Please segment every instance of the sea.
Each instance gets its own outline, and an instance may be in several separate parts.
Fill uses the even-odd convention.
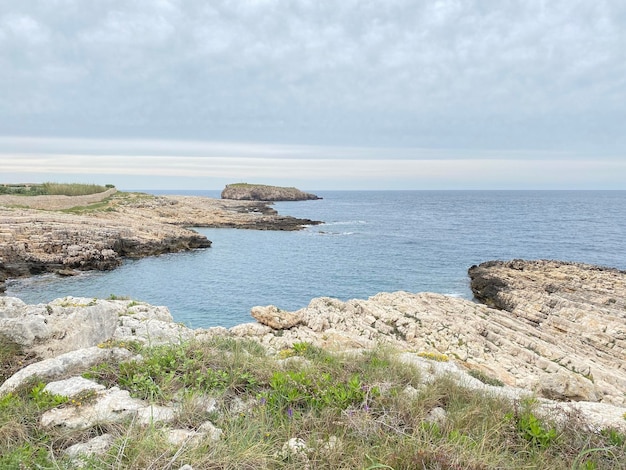
[[[92,298],[126,297],[168,307],[176,321],[194,328],[217,326],[229,327],[251,321],[250,308],[257,305],[275,305],[282,309],[293,311],[307,306],[311,299],[325,296],[345,300],[353,298],[365,299],[379,292],[433,292],[472,300],[467,271],[472,265],[491,260],[528,259],[553,259],[588,263],[626,269],[626,191],[314,191],[322,200],[274,203],[274,207],[280,214],[320,220],[325,223],[292,232],[197,228],[213,242],[211,248],[126,261],[120,268],[105,272],[87,272],[70,278],[49,274],[8,282],[6,295],[18,297],[28,303],[43,303],[68,295]],[[219,191],[144,191],[156,194],[180,194],[219,197]]]

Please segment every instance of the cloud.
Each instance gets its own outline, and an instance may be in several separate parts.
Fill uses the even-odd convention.
[[[333,0],[185,0],[83,2],[79,0],[0,0],[0,143],[0,173],[5,180],[68,174],[78,179],[98,175],[156,184],[198,186],[244,179],[290,184],[299,180],[309,187],[398,188],[541,187],[624,188],[616,175],[624,175],[626,107],[626,5],[618,0],[491,1]]]
[[[0,117],[0,125],[7,133],[106,136],[285,141],[291,142],[489,148],[560,148],[621,149],[626,143],[618,124],[624,117],[626,62],[625,6],[617,0],[592,2],[569,0],[513,2],[392,0],[383,2],[304,0],[227,1],[85,2],[74,0],[48,2],[30,1],[7,4],[0,20],[0,58],[3,72]]]

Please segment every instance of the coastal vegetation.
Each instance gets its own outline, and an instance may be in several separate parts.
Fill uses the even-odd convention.
[[[93,184],[66,183],[47,182],[40,184],[17,184],[13,185],[7,184],[0,185],[0,194],[4,194],[30,196],[51,195],[78,196],[97,194],[105,191],[114,187],[114,185],[108,184],[104,186]]]
[[[77,463],[62,452],[73,444],[104,434],[113,435],[113,443],[106,453],[97,457],[81,457],[82,468],[107,469],[179,468],[187,463],[195,469],[312,468],[408,469],[486,469],[499,468],[620,469],[626,460],[626,435],[614,429],[590,431],[575,414],[543,417],[533,399],[512,400],[466,389],[447,376],[427,382],[413,366],[399,361],[395,350],[383,349],[349,353],[332,353],[307,343],[297,343],[273,356],[255,341],[216,336],[209,340],[149,347],[136,342],[108,341],[101,348],[123,347],[141,355],[132,360],[96,365],[83,375],[108,387],[119,387],[157,407],[176,406],[180,411],[168,426],[155,422],[145,427],[130,419],[123,423],[103,424],[84,430],[63,428],[41,429],[41,414],[55,408],[89,406],[93,392],[67,399],[47,392],[37,379],[0,398],[0,468],[22,468],[25,461],[31,468],[54,469],[73,468]],[[173,445],[166,432],[173,426],[195,432],[209,420],[218,430],[217,438],[188,439]],[[17,351],[7,349],[3,354],[4,361]]]

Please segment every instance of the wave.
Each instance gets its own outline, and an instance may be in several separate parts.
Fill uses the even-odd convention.
[[[356,233],[354,232],[348,232],[350,231],[344,232],[324,231],[319,231],[315,234],[326,236],[348,236],[353,235]]]
[[[327,226],[348,225],[365,225],[369,222],[362,220],[353,220],[351,221],[343,221],[325,222],[320,225]]]

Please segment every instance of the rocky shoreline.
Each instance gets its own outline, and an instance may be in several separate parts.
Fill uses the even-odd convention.
[[[86,201],[64,197],[41,197],[35,201],[38,209],[23,207],[24,203],[17,205],[13,199],[0,202],[0,217],[0,293],[6,279],[51,272],[69,275],[74,270],[108,270],[119,266],[125,258],[138,258],[166,253],[210,247],[211,241],[188,227],[234,228],[264,230],[295,230],[321,222],[279,215],[267,202],[233,201],[191,196],[154,196],[138,193],[118,193],[111,191],[102,197],[95,197]],[[33,198],[18,198],[18,202],[32,202]],[[63,204],[64,210],[58,210],[59,204]]]
[[[508,262],[489,262],[470,268],[469,272],[476,297],[499,308],[433,293],[381,293],[366,300],[313,299],[307,307],[295,312],[287,312],[273,306],[253,308],[251,314],[258,322],[239,325],[229,329],[219,327],[193,330],[174,322],[167,308],[131,301],[67,298],[40,305],[27,305],[15,298],[0,298],[0,335],[23,346],[43,363],[112,340],[150,342],[156,344],[222,336],[253,339],[274,353],[302,342],[337,351],[372,349],[383,343],[399,350],[419,352],[426,358],[440,356],[455,364],[454,368],[461,376],[477,370],[512,389],[563,402],[596,403],[612,406],[621,420],[615,422],[626,429],[626,421],[621,417],[626,409],[626,272],[565,262],[516,260]],[[20,371],[0,386],[0,393],[11,389],[32,373],[52,379],[65,375],[55,362],[54,373],[44,370],[39,362],[30,366],[36,372]]]

